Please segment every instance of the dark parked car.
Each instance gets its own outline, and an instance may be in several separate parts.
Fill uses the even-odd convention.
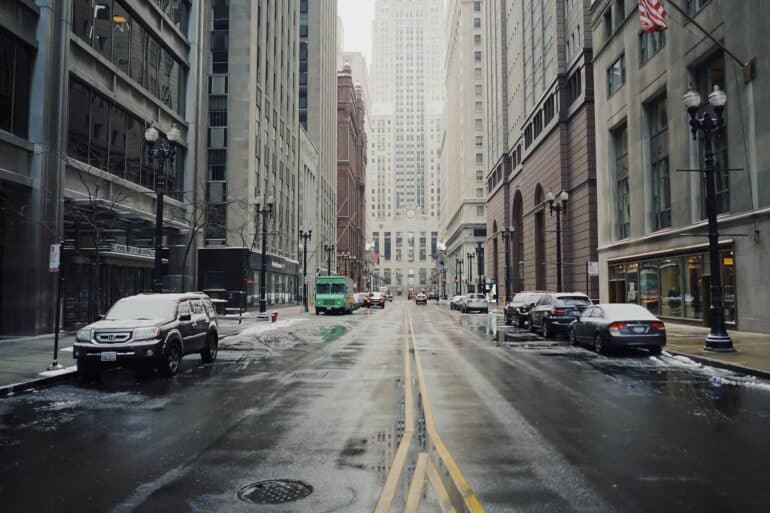
[[[157,367],[161,374],[168,377],[176,374],[184,354],[199,353],[204,363],[211,363],[216,359],[218,348],[218,329],[216,312],[208,296],[200,293],[179,294],[142,294],[121,299],[114,304],[102,319],[79,330],[73,348],[73,355],[77,362],[78,371],[86,375],[95,375],[106,365],[125,364],[140,367]]]
[[[567,333],[573,320],[580,316],[583,310],[592,304],[588,296],[582,293],[545,293],[538,299],[533,308],[530,303],[529,315],[530,331],[541,331],[545,338],[550,338],[561,333]]]
[[[644,307],[633,304],[600,304],[585,309],[582,315],[572,323],[570,330],[570,341],[575,345],[590,345],[597,353],[605,354],[608,349],[614,346],[633,347],[640,347],[648,349],[651,355],[659,355],[666,343],[666,332],[664,323]]]
[[[504,314],[505,312],[505,324],[508,325],[516,324],[519,328],[523,328],[525,324],[529,319],[529,311],[530,305],[537,302],[543,294],[542,292],[520,292],[515,295],[510,302],[505,305]]]

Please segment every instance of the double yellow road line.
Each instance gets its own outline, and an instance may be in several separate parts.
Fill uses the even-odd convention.
[[[414,405],[411,368],[410,347],[414,355],[414,361],[422,403],[422,410],[424,415],[428,445],[427,451],[419,454],[407,496],[404,513],[417,513],[426,478],[435,492],[443,513],[484,513],[484,509],[449,451],[437,431],[428,394],[423,370],[417,345],[410,311],[406,309],[405,335],[402,346],[404,371],[405,409],[405,430],[374,511],[374,513],[386,513],[390,511],[405,467],[414,432]],[[448,489],[441,476],[442,468],[449,480]]]

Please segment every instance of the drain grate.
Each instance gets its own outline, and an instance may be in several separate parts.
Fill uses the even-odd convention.
[[[247,485],[240,489],[238,496],[242,501],[257,504],[279,504],[291,502],[303,499],[308,496],[313,492],[313,487],[306,483],[295,480],[266,480]]]

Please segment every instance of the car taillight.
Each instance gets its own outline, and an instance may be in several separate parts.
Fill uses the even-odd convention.
[[[624,322],[613,322],[608,325],[608,329],[611,331],[615,331],[619,332],[626,327],[627,324]]]
[[[565,311],[561,309],[552,309],[550,313],[551,313],[551,316],[558,317],[562,317],[565,315]]]
[[[528,310],[528,308],[526,307],[519,307],[518,310],[523,313],[526,313]]]
[[[665,327],[664,323],[659,321],[656,321],[651,323],[651,327],[659,331],[665,331]]]

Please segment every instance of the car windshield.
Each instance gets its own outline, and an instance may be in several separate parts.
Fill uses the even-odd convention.
[[[512,302],[519,303],[528,303],[537,301],[537,297],[535,295],[531,294],[518,294],[513,298]]]
[[[469,297],[469,299],[479,300],[480,299],[485,299],[485,296],[482,294],[470,294]]]
[[[344,283],[334,283],[332,284],[331,285],[331,292],[334,293],[343,293],[347,290]]]
[[[571,306],[582,307],[586,306],[591,305],[591,301],[587,297],[579,296],[559,296],[557,299],[559,306]]]
[[[173,319],[176,313],[176,301],[168,298],[158,297],[144,297],[142,298],[128,298],[120,300],[114,304],[105,316],[105,320],[127,320],[150,319]]]

